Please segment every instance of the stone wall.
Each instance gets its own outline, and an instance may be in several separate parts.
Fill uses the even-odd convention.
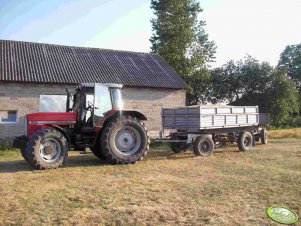
[[[152,137],[158,137],[162,126],[161,119],[161,107],[172,107],[185,106],[186,102],[186,90],[157,89],[143,88],[125,88],[123,92],[123,97],[125,101],[125,108],[133,109],[137,110],[146,115],[148,119],[145,123],[149,131],[149,135]]]
[[[17,115],[18,119],[17,123],[0,123],[0,142],[3,141],[9,140],[13,137],[23,135],[24,131],[23,127],[24,123],[24,116],[27,114],[39,111],[39,99],[40,95],[62,95],[66,94],[66,88],[72,89],[75,86],[55,85],[10,83],[0,83],[0,110],[17,110]],[[125,108],[134,109],[140,111],[146,115],[148,119],[146,123],[151,136],[154,137],[158,136],[159,131],[161,128],[161,107],[173,107],[185,105],[185,90],[166,89],[144,88],[135,88],[125,87],[122,92],[125,103]]]

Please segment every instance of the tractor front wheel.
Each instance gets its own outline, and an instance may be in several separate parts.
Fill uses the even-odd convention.
[[[123,164],[134,163],[138,161],[143,159],[149,149],[149,140],[146,127],[143,122],[134,117],[128,116],[122,116],[122,117],[111,120],[104,129],[101,136],[101,146],[102,152],[108,161],[114,164]]]
[[[58,131],[54,129],[42,129],[37,131],[33,134],[27,144],[26,157],[29,162],[37,169],[52,169],[57,168],[62,166],[64,162],[68,155],[68,151],[69,149],[67,140],[63,134]]]

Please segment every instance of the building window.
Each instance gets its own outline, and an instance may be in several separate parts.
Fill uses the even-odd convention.
[[[67,95],[40,95],[39,112],[66,112]],[[86,107],[88,107],[88,101],[92,103],[93,105],[94,101],[94,95],[87,94],[86,97]],[[91,113],[92,112],[87,112],[87,114],[86,118],[89,118]],[[72,109],[73,102],[74,101],[70,100],[70,106]]]
[[[66,110],[66,104],[67,96],[65,95],[40,95],[40,102],[39,111],[42,112],[65,112]]]
[[[17,111],[9,110],[0,110],[0,123],[16,123],[17,121]]]

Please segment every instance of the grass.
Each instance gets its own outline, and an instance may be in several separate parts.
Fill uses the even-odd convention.
[[[285,129],[277,130],[268,131],[269,135],[269,138],[279,139],[294,138],[301,138],[301,128],[293,128],[289,129]]]
[[[91,153],[82,155],[71,151],[64,168],[54,170],[42,171],[32,170],[16,150],[0,151],[0,225],[7,225],[104,225],[251,225],[278,225],[267,218],[266,213],[266,208],[271,205],[276,204],[287,206],[295,210],[300,216],[301,212],[301,139],[284,139],[272,139],[268,145],[257,144],[252,151],[244,153],[238,151],[237,146],[230,146],[221,149],[217,149],[211,157],[195,157],[191,151],[178,154],[171,153],[166,147],[153,147],[146,159],[134,165],[108,165],[94,157]]]

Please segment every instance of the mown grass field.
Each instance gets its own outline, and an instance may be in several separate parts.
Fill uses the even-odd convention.
[[[281,133],[288,131],[274,131],[270,132],[273,138],[268,145],[257,144],[253,150],[245,153],[239,152],[236,146],[230,146],[216,150],[213,156],[205,158],[194,156],[191,151],[179,154],[174,154],[165,147],[152,148],[145,160],[133,165],[108,165],[94,157],[91,153],[82,155],[76,152],[71,152],[64,168],[54,170],[42,171],[32,170],[16,150],[0,151],[0,225],[122,225],[263,225],[279,225],[266,218],[266,208],[271,205],[276,204],[287,206],[295,210],[301,216],[301,128],[295,132],[300,135],[279,139]]]

